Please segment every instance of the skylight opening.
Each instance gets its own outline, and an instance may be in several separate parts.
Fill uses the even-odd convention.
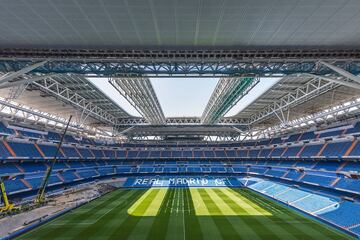
[[[94,84],[96,87],[111,99],[121,108],[127,112],[129,114],[136,117],[141,117],[140,113],[116,90],[108,81],[108,78],[87,78],[87,80]]]
[[[165,117],[201,117],[202,114],[215,88],[219,78],[194,78],[183,77],[179,78],[150,78],[151,82],[164,113]]]

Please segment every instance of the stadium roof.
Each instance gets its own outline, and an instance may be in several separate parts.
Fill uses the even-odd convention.
[[[112,48],[127,47],[131,48],[168,47],[180,47],[217,46],[222,47],[226,46],[247,47],[319,46],[323,47],[334,46],[348,47],[353,46],[359,46],[359,40],[360,3],[356,0],[278,0],[274,1],[264,0],[209,0],[205,1],[197,0],[142,0],[108,1],[86,0],[64,1],[19,1],[5,0],[0,2],[2,7],[0,30],[3,33],[0,38],[1,47],[80,48]]]
[[[0,91],[2,104],[20,111],[30,112],[13,102],[65,118],[71,114],[76,116],[74,126],[88,125],[137,139],[149,136],[161,136],[165,139],[180,137],[187,139],[214,135],[232,140],[251,131],[279,125],[288,126],[292,121],[359,98],[360,88],[360,27],[360,2],[355,0],[308,0],[303,1],[287,0],[209,1],[177,0],[155,1],[150,0],[122,1],[49,1],[8,1],[1,2],[0,29],[2,33],[0,37]],[[167,117],[158,94],[151,81],[152,77],[190,77],[215,77],[219,79],[201,114],[194,117]],[[260,96],[254,93],[266,78],[281,79]],[[113,97],[106,90],[102,90],[87,79],[100,77],[111,87]],[[245,106],[232,115],[239,105]]]

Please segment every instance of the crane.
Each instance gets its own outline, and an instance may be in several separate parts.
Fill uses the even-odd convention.
[[[59,152],[65,136],[71,120],[72,119],[72,115],[70,115],[69,119],[66,126],[56,150],[54,157],[50,165],[47,169],[44,179],[41,186],[38,191],[37,198],[36,196],[35,203],[38,204],[43,204],[45,201],[45,194],[46,188],[54,166],[56,162]]]

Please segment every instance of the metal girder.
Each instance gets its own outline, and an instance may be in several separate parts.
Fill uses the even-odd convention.
[[[201,120],[201,124],[212,124],[216,123],[243,97],[259,82],[259,78],[247,77],[241,78],[221,78],[218,82],[212,94],[202,115]]]
[[[345,86],[357,89],[360,89],[360,84],[356,82],[352,81],[350,81],[346,78],[337,78],[330,76],[321,76],[310,74],[306,74],[313,77],[320,78],[327,81],[332,82]]]
[[[319,63],[325,66],[339,74],[358,83],[360,83],[360,77],[353,74],[345,69],[344,69],[340,67],[323,61],[319,61]]]
[[[0,85],[0,89],[2,89],[16,86],[24,84],[28,84],[33,82],[38,81],[42,79],[54,76],[56,76],[56,74],[46,74],[48,75],[33,76],[19,80],[15,81],[11,81],[5,82],[1,84]]]
[[[240,133],[231,127],[205,126],[207,127],[196,125],[192,126],[181,127],[167,126],[156,126],[138,127],[126,132],[125,135],[130,138],[141,136],[161,136],[165,138],[169,137],[176,138],[176,137],[181,138],[187,137],[190,138],[195,138],[207,136],[212,135],[210,136],[215,136],[230,137],[234,138],[240,135]]]
[[[199,77],[220,76],[239,76],[250,75],[259,76],[286,75],[298,73],[311,73],[317,75],[323,75],[330,74],[334,71],[325,66],[317,66],[318,59],[309,61],[298,58],[288,62],[286,58],[284,59],[273,59],[266,61],[262,59],[234,59],[230,61],[211,61],[206,59],[202,62],[194,61],[181,61],[174,59],[162,62],[152,61],[134,61],[130,59],[126,61],[124,59],[108,61],[89,61],[79,60],[75,61],[59,60],[54,60],[43,65],[33,70],[32,72],[45,74],[58,73],[68,73],[81,74],[89,76],[116,77],[139,77],[143,76],[150,77],[175,77],[194,76]],[[0,61],[0,71],[4,72],[13,71],[17,71],[33,63],[31,60],[20,60],[6,59]],[[334,62],[335,65],[355,75],[360,74],[360,60],[355,59],[348,59],[344,60],[338,60]]]
[[[268,136],[275,136],[285,134],[285,133],[295,129],[296,127],[305,126],[309,127],[316,124],[320,122],[325,122],[329,120],[329,119],[336,120],[337,117],[341,116],[345,116],[351,113],[360,112],[360,99],[356,99],[351,101],[344,103],[319,112],[302,117],[289,121],[285,124],[281,124],[273,126],[263,130],[263,134],[265,134]]]
[[[181,117],[177,118],[166,118],[165,120],[166,125],[201,125],[201,119],[199,118],[194,118]],[[143,125],[151,125],[146,119],[142,118],[122,118],[118,119],[118,125],[121,126]],[[242,126],[247,124],[247,121],[243,119],[235,118],[223,118],[219,120],[219,122],[215,125],[242,125]]]
[[[108,80],[112,86],[141,114],[150,124],[158,125],[165,124],[165,117],[155,92],[149,79],[147,78],[112,78]]]
[[[294,92],[289,93],[265,107],[264,109],[256,113],[251,116],[248,123],[252,124],[256,123],[277,113],[281,113],[283,111],[307,101],[339,86],[340,85],[333,82],[326,81],[320,78],[314,78],[301,87],[297,88]]]
[[[33,83],[32,84],[40,88],[40,90],[75,107],[75,108],[85,112],[94,118],[100,121],[105,122],[111,125],[117,125],[117,118],[111,114],[99,107],[76,92],[71,90],[63,85],[58,83],[56,80],[50,77]]]
[[[45,61],[37,62],[38,63],[33,63],[23,67],[24,68],[19,69],[14,72],[8,73],[0,77],[0,84],[2,84],[12,80],[22,75],[34,70],[35,69],[39,67],[44,65],[47,61],[46,59]],[[6,70],[5,72],[7,72]]]
[[[4,117],[9,117],[13,119],[22,119],[22,121],[27,121],[35,123],[41,123],[46,126],[51,125],[56,128],[59,124],[61,128],[67,124],[66,119],[60,116],[52,114],[38,110],[30,108],[14,102],[0,98],[0,114]],[[98,133],[103,134],[103,131],[93,127],[87,126],[80,126],[80,124],[75,121],[70,122],[70,127],[75,131],[81,131],[81,133],[88,132],[91,134]]]
[[[257,60],[268,62],[275,59],[279,60],[288,61],[314,60],[325,59],[329,61],[342,59],[347,60],[360,58],[360,49],[296,49],[292,48],[251,50],[241,49],[218,49],[214,48],[202,49],[125,49],[62,49],[58,48],[54,49],[36,49],[4,48],[0,50],[0,59],[5,60],[11,59],[26,60],[30,59],[45,60],[54,60],[77,61],[79,60],[92,62],[97,61],[112,61],[108,59],[117,59],[125,62],[129,60],[140,61],[163,61],[167,62],[172,61],[197,61],[201,62],[205,60],[210,61],[223,61],[244,60],[248,59]]]

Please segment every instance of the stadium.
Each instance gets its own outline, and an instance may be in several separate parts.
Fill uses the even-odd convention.
[[[354,0],[90,0],[55,1],[51,0],[28,1],[0,0],[0,239],[54,240],[103,239],[159,240],[244,239],[258,240],[267,239],[297,240],[312,239],[360,239],[360,1]]]

